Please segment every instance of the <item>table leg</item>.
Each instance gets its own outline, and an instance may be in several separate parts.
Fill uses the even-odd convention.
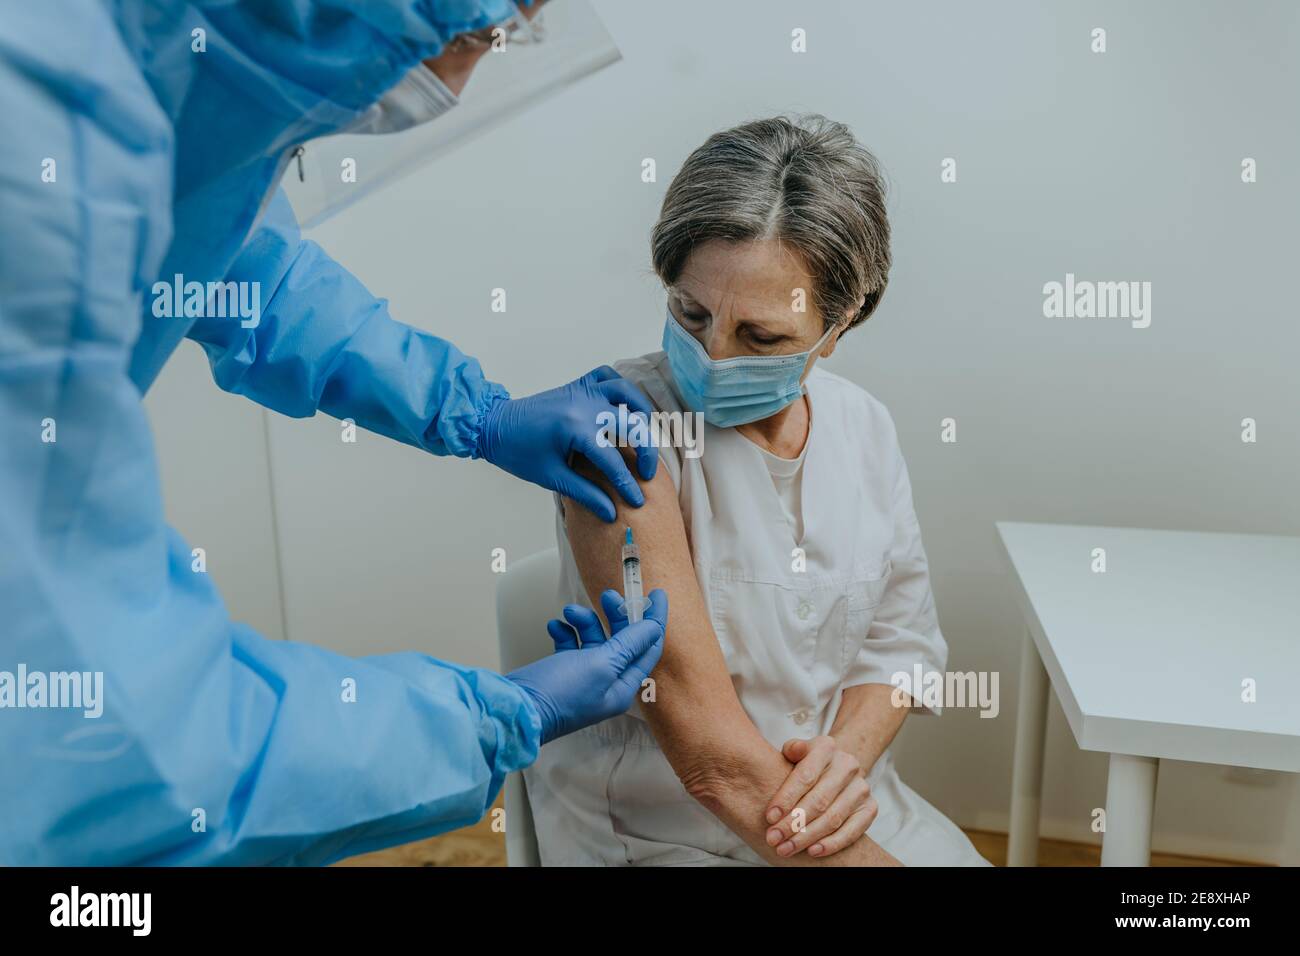
[[[1037,862],[1044,748],[1049,684],[1048,676],[1030,634],[1026,632],[1022,646],[1015,747],[1014,754],[1010,825],[1007,866],[1036,866]]]
[[[1150,866],[1151,831],[1159,761],[1154,758],[1111,753],[1109,763],[1105,824],[1101,862],[1101,866]]]

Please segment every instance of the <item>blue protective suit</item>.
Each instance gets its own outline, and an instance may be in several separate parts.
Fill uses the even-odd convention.
[[[310,416],[318,409],[438,454],[473,455],[484,408],[505,392],[449,343],[393,321],[384,304],[299,233],[283,196],[267,201],[295,143],[344,126],[451,36],[507,17],[504,0],[261,0],[257,3],[43,0],[5,5],[0,41],[0,864],[320,863],[468,824],[484,815],[508,773],[531,763],[538,747],[539,715],[516,685],[492,672],[457,666],[412,653],[352,659],[305,645],[269,640],[232,621],[207,574],[192,571],[190,547],[164,521],[157,465],[141,397],[183,336],[206,348],[217,383],[288,415]],[[259,281],[261,321],[155,316],[152,284],[179,274],[189,281]],[[35,673],[102,675],[102,716],[88,719],[83,708],[42,706],[33,685],[14,683],[19,668]]]

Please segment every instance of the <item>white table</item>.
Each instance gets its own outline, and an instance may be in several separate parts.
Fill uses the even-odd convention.
[[[1079,748],[1110,753],[1102,865],[1148,865],[1158,762],[1161,758],[1294,772],[1300,770],[1300,538],[1001,522],[997,526],[1027,630],[1022,652],[1007,865],[1036,865],[1048,688],[1054,688]],[[1243,680],[1255,681],[1256,702],[1243,703]],[[1105,573],[1094,572],[1094,548],[1105,549]]]

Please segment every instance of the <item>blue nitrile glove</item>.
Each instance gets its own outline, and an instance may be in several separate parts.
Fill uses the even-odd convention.
[[[639,389],[608,366],[603,366],[568,384],[522,399],[501,399],[487,411],[479,438],[475,457],[482,457],[503,470],[576,501],[607,522],[615,520],[614,502],[598,485],[574,471],[570,460],[575,453],[583,456],[608,478],[623,499],[636,508],[644,504],[644,496],[618,448],[606,441],[603,448],[597,436],[607,429],[608,418],[601,419],[602,413],[612,414],[617,423],[619,405],[627,405],[628,415],[638,413],[648,420],[653,408]],[[658,464],[657,449],[647,440],[636,448],[638,470],[643,481],[653,479]]]
[[[564,607],[564,620],[550,620],[548,630],[556,645],[556,653],[505,675],[527,693],[541,715],[543,743],[619,714],[630,708],[643,682],[656,665],[662,653],[669,601],[663,589],[654,589],[649,596],[649,607],[643,620],[630,626],[621,610],[622,598],[616,591],[606,591],[601,599],[614,632],[607,641],[602,623],[593,610],[573,603]]]

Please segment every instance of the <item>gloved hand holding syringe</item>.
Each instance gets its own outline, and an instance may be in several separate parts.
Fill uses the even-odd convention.
[[[647,600],[643,593],[639,554],[630,529],[626,529],[623,547],[624,595],[611,588],[602,592],[599,601],[609,626],[609,637],[596,611],[578,604],[565,605],[562,618],[550,621],[547,629],[555,643],[556,653],[504,675],[528,693],[540,716],[543,742],[627,711],[662,655],[668,617],[668,597],[662,589],[654,589]]]

